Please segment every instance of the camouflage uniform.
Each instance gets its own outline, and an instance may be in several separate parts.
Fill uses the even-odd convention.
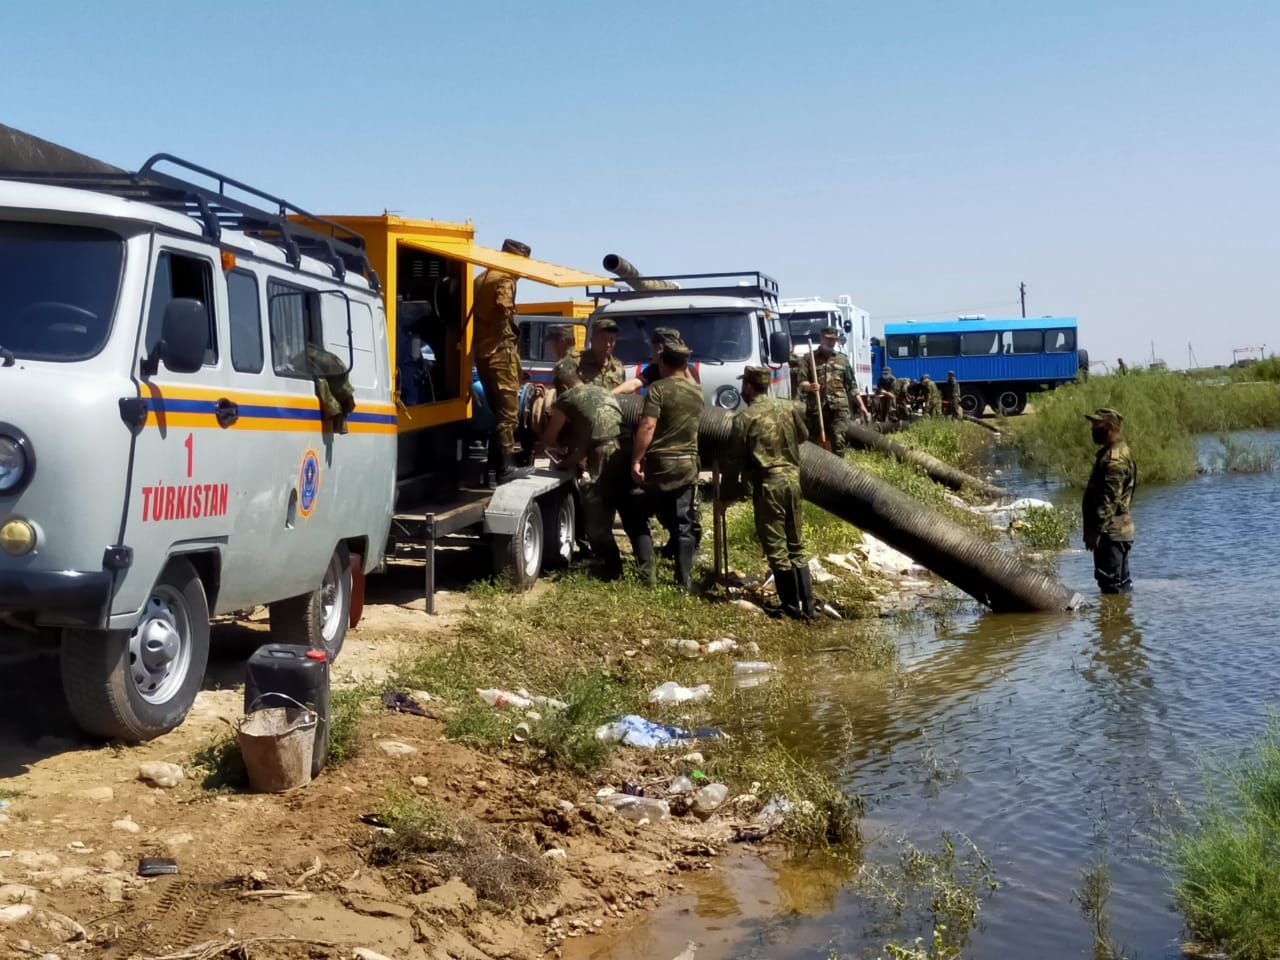
[[[905,421],[910,418],[910,390],[911,382],[909,378],[898,378],[895,382],[895,409],[898,420]]]
[[[945,396],[950,406],[949,415],[958,419],[963,417],[963,409],[961,401],[961,391],[960,386],[953,374],[949,374],[944,386]]]
[[[822,404],[822,424],[832,452],[840,456],[847,447],[845,432],[850,423],[851,398],[857,394],[856,379],[846,356],[838,352],[826,353],[820,349],[814,354],[819,394],[800,393],[800,384],[814,382],[808,357],[791,356],[792,397],[803,398],[809,436],[818,437],[818,402]]]
[[[553,407],[565,416],[564,444],[573,456],[581,454],[588,479],[580,481],[579,490],[583,511],[585,532],[595,557],[602,562],[606,576],[612,577],[621,574],[620,554],[613,533],[613,522],[619,497],[625,489],[628,468],[627,457],[620,446],[621,412],[616,398],[600,386],[592,384],[579,384],[558,395]]]
[[[875,407],[875,415],[877,420],[881,422],[887,422],[893,406],[896,380],[886,366],[876,384]]]
[[[511,455],[517,452],[515,434],[518,412],[518,395],[520,384],[520,363],[518,353],[515,302],[516,278],[512,275],[492,268],[484,271],[475,279],[473,306],[473,345],[475,364],[489,405],[494,415],[497,441],[500,450]]]
[[[1135,535],[1131,511],[1132,500],[1137,480],[1136,464],[1126,443],[1121,438],[1099,448],[1082,503],[1083,523],[1087,538],[1092,531],[1097,533],[1097,544],[1094,550],[1096,580],[1103,593],[1126,592],[1132,588],[1128,562],[1128,557]]]
[[[579,375],[585,383],[594,384],[607,391],[611,391],[626,381],[625,369],[621,361],[616,357],[611,356],[605,364],[601,365],[592,352],[588,351],[579,357],[578,362]]]
[[[623,518],[638,564],[651,585],[656,582],[656,566],[649,520],[655,514],[676,542],[676,577],[678,585],[691,590],[692,561],[696,545],[694,530],[695,491],[698,479],[698,429],[704,403],[702,389],[691,380],[681,376],[661,378],[647,388],[641,416],[656,418],[655,432],[644,459],[645,486],[639,497],[631,496]]]
[[[922,384],[924,391],[924,413],[928,416],[935,417],[941,415],[942,400],[941,393],[937,385],[930,379]]]

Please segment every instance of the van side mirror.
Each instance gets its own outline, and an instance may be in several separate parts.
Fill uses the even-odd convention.
[[[769,338],[769,359],[772,364],[779,365],[787,363],[791,352],[791,339],[789,333],[785,331],[774,331]]]
[[[851,333],[853,329],[853,325],[851,321],[846,320],[843,324],[843,328],[846,333]]]
[[[208,310],[202,301],[189,298],[176,298],[168,303],[162,322],[161,337],[153,352],[144,360],[143,369],[145,374],[154,375],[161,361],[168,370],[177,373],[194,373],[200,370],[204,362],[209,333]]]

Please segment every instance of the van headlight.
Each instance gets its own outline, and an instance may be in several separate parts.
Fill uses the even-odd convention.
[[[742,400],[739,391],[732,386],[727,385],[719,388],[714,395],[714,401],[715,405],[727,410],[732,410],[737,408]]]
[[[26,439],[0,433],[0,494],[16,493],[26,483],[30,476],[32,465],[32,459]]]

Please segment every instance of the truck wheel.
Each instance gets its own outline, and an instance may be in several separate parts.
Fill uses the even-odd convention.
[[[544,533],[541,510],[537,503],[530,503],[520,518],[515,535],[496,535],[493,539],[494,565],[495,574],[505,579],[518,589],[527,590],[535,583],[541,571]]]
[[[306,594],[269,604],[270,630],[273,642],[300,645],[324,651],[332,663],[341,653],[350,618],[352,595],[352,573],[349,553],[345,544],[339,544],[332,555],[319,588]]]
[[[1024,391],[1019,391],[1019,398],[1017,406],[1013,413],[1017,414],[1021,414],[1025,412],[1028,401],[1028,394]]]
[[[976,417],[981,417],[987,404],[982,394],[971,388],[962,388],[962,392],[960,402],[963,413]]]
[[[209,611],[204,587],[191,563],[184,559],[171,560],[149,594],[140,623],[132,631],[65,630],[61,642],[61,673],[64,692],[70,711],[80,727],[91,735],[131,742],[150,740],[179,726],[191,708],[202,683],[209,653]]]
[[[542,565],[544,569],[563,569],[571,563],[576,539],[577,515],[575,501],[571,491],[566,489],[543,498],[541,505],[541,520],[545,537]]]
[[[998,392],[994,406],[998,413],[1004,416],[1010,416],[1020,412],[1020,407],[1025,409],[1026,397],[1023,391],[1012,388],[1003,388]]]

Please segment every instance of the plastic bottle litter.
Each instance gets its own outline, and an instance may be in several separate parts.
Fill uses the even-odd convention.
[[[772,663],[764,661],[737,661],[733,663],[732,671],[735,676],[771,672],[776,668]]]
[[[727,651],[734,651],[738,649],[738,643],[736,639],[729,637],[725,637],[705,644],[702,648],[703,654],[714,654]]]
[[[661,746],[683,746],[690,742],[690,734],[681,728],[661,725],[637,715],[626,715],[613,722],[596,728],[595,735],[598,740],[609,742],[621,741],[624,745],[647,749],[655,749]]]
[[[742,648],[744,653],[751,656],[758,656],[760,652],[760,648],[758,643],[754,641],[748,641]]]
[[[532,695],[522,688],[514,692],[495,688],[483,689],[477,688],[477,694],[491,706],[498,709],[510,707],[526,710],[535,704],[562,709],[566,707],[567,703],[549,697]]]
[[[668,795],[678,795],[693,792],[696,788],[694,782],[687,776],[681,775],[673,779],[667,790]]]
[[[696,658],[701,653],[701,646],[696,640],[690,639],[679,639],[673,638],[666,641],[667,645],[683,655],[690,658]]]
[[[784,797],[775,797],[764,806],[756,816],[756,821],[765,822],[783,818],[791,809],[791,803]]]
[[[750,613],[763,614],[763,609],[750,601],[740,598],[729,601],[733,606]]]
[[[710,697],[712,692],[709,684],[704,684],[691,688],[683,686],[674,681],[668,681],[653,689],[649,696],[649,704],[679,704],[687,702],[696,702]]]
[[[692,809],[695,814],[704,819],[713,814],[726,801],[728,794],[728,786],[718,783],[713,783],[698,790],[693,797]]]
[[[665,800],[634,796],[622,793],[614,793],[599,799],[601,803],[614,809],[620,816],[632,821],[647,819],[651,822],[666,821],[670,816],[670,808]]]

